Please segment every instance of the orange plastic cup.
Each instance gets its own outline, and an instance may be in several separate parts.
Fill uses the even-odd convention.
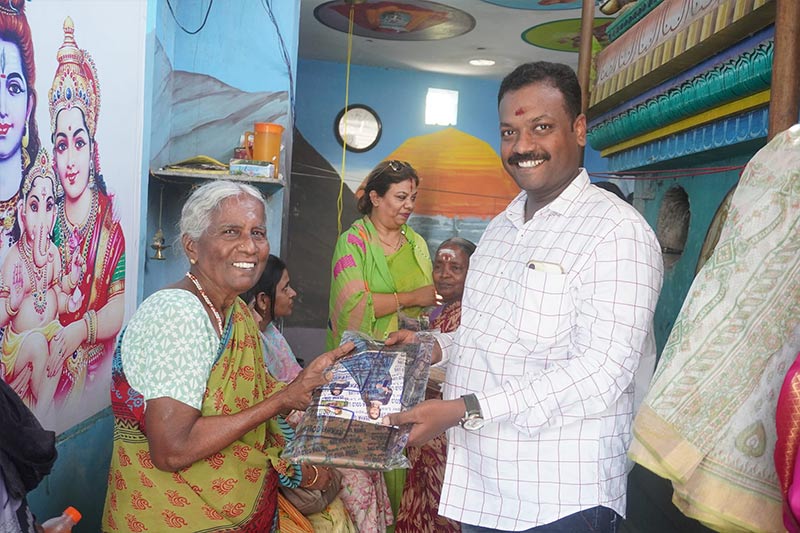
[[[275,164],[275,175],[278,175],[280,153],[282,137],[284,127],[279,124],[271,123],[254,123],[254,131],[245,132],[245,145],[248,150],[248,159],[267,162]]]

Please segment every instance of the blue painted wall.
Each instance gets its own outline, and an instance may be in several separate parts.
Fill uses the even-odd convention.
[[[429,87],[459,91],[457,129],[483,140],[498,151],[499,141],[496,99],[499,83],[495,81],[405,70],[351,65],[349,104],[366,104],[376,111],[382,123],[382,136],[375,148],[363,153],[348,152],[346,158],[347,175],[363,178],[370,169],[387,156],[408,138],[441,130],[446,126],[430,126],[425,124],[425,99]],[[346,65],[339,63],[311,60],[300,60],[298,72],[297,107],[296,127],[306,140],[341,174],[342,148],[334,137],[334,120],[345,105]]]
[[[660,355],[694,278],[701,250],[711,223],[724,197],[738,181],[742,170],[734,170],[713,174],[657,181],[645,185],[641,184],[637,185],[637,197],[644,188],[647,199],[642,201],[644,205],[643,214],[654,229],[665,193],[674,186],[681,186],[688,195],[690,206],[690,221],[687,239],[682,256],[671,268],[665,271],[663,287],[654,317],[657,352]],[[684,166],[678,161],[670,163],[675,168],[724,167],[745,165],[754,153],[755,147],[749,146],[739,154],[732,155],[732,150],[726,150],[715,158]]]
[[[417,71],[351,65],[349,104],[364,104],[375,110],[379,116],[383,126],[381,139],[372,150],[362,153],[348,152],[346,156],[347,178],[359,181],[374,167],[408,138],[435,132],[446,127],[425,125],[425,98],[429,87],[459,91],[457,129],[487,142],[499,154],[499,121],[497,111],[497,97],[500,81]],[[300,60],[298,71],[296,127],[311,145],[341,174],[342,149],[334,137],[334,121],[338,113],[345,107],[346,64],[312,60]],[[592,171],[606,171],[607,163],[593,150],[587,148],[586,165]]]
[[[156,64],[153,107],[163,119],[154,123],[151,138],[150,167],[158,168],[202,153],[226,162],[239,142],[238,135],[246,129],[252,129],[252,121],[239,132],[222,135],[208,147],[208,131],[200,128],[214,121],[233,121],[232,115],[242,112],[232,100],[229,109],[215,109],[216,116],[209,117],[209,107],[183,108],[181,117],[158,99],[167,99],[171,88],[162,86],[161,82],[174,72],[186,72],[208,76],[245,94],[252,93],[292,93],[296,79],[299,20],[299,0],[270,2],[290,59],[288,68],[281,53],[281,41],[262,0],[240,0],[235,3],[215,2],[201,31],[192,35],[180,29],[163,1],[159,1],[156,34],[162,57]],[[158,227],[158,211],[163,204],[161,224],[171,248],[166,251],[166,261],[155,261],[148,257],[144,265],[143,297],[181,277],[188,267],[177,240],[177,223],[182,205],[189,191],[188,183],[166,183],[151,178],[147,202],[150,212],[146,234],[151,239]],[[268,221],[268,231],[273,251],[280,254],[283,238],[282,210],[288,197],[284,190],[270,190]],[[195,30],[202,24],[208,5],[206,0],[183,0],[174,4],[176,21],[189,30]],[[283,173],[288,176],[291,150],[291,112],[288,101],[281,110],[279,121],[288,129],[283,138],[287,150],[282,158]],[[186,143],[161,150],[171,138],[194,136],[198,141],[196,146]],[[145,245],[152,256],[149,239]],[[198,128],[192,129],[193,119]],[[259,115],[258,120],[269,120]]]
[[[238,0],[234,2],[214,2],[206,24],[200,32],[193,36],[175,28],[171,18],[164,21],[174,26],[170,29],[174,34],[173,69],[207,74],[245,91],[289,91],[289,81],[286,66],[280,53],[279,39],[262,0]],[[282,0],[270,2],[290,57],[293,79],[296,79],[296,61],[298,44],[300,5],[299,0]],[[183,26],[191,30],[195,29],[201,24],[208,4],[208,0],[181,0],[172,4],[176,9],[176,16]]]

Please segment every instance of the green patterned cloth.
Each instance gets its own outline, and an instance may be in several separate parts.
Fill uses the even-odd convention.
[[[775,407],[784,376],[800,350],[800,125],[777,136],[748,163],[732,199],[731,208],[713,255],[697,275],[670,334],[648,394],[634,422],[634,440],[629,454],[636,462],[674,483],[673,502],[686,514],[719,531],[784,531],[781,518],[781,495],[773,461],[776,440]]]
[[[166,289],[157,292],[144,301],[133,318],[122,341],[122,361],[130,385],[141,393],[145,400],[162,397],[170,397],[197,409],[201,409],[208,378],[217,355],[219,338],[199,299],[189,292],[181,289]],[[162,324],[171,324],[175,327],[163,328]]]
[[[339,237],[333,254],[329,317],[326,345],[327,351],[334,348],[339,344],[343,331],[350,330],[367,333],[377,340],[383,340],[387,334],[398,329],[398,314],[394,313],[381,317],[375,317],[372,293],[391,294],[395,292],[406,292],[432,284],[432,264],[425,240],[406,224],[401,228],[408,242],[401,249],[390,256],[385,255],[375,228],[367,216],[358,220]],[[404,308],[404,312],[411,316],[418,316],[421,308]]]
[[[364,332],[379,340],[383,340],[389,333],[398,329],[398,312],[381,317],[375,317],[372,293],[391,294],[395,292],[408,292],[432,283],[432,265],[426,241],[407,225],[403,225],[402,231],[408,241],[399,250],[390,256],[385,255],[375,228],[367,216],[351,224],[350,228],[339,237],[333,254],[330,302],[326,349],[330,350],[338,345],[344,331],[349,330]],[[405,479],[405,470],[399,469],[383,473],[394,515],[397,516]],[[422,308],[403,308],[407,316],[418,317]],[[393,533],[394,525],[386,529],[387,533]]]

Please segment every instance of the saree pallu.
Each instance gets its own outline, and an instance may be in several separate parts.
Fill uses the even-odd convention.
[[[212,532],[270,532],[276,528],[278,474],[292,477],[294,468],[279,457],[286,442],[275,418],[252,430],[224,449],[175,473],[158,470],[152,463],[144,425],[144,399],[127,382],[121,360],[119,342],[115,353],[112,380],[112,407],[114,415],[114,442],[103,521],[103,531],[124,531],[129,532],[182,530]],[[217,359],[210,372],[201,410],[203,416],[225,415],[239,412],[264,399],[283,387],[265,371],[257,327],[243,301],[238,298],[228,313],[226,329]]]
[[[431,312],[429,317],[430,321],[430,328],[438,330],[443,333],[455,331],[460,324],[461,312],[461,300],[452,302],[436,308]]]
[[[789,533],[800,533],[800,522],[791,509],[789,503],[790,495],[795,496],[800,490],[800,482],[792,489],[800,445],[800,353],[788,371],[779,395],[776,412],[776,419],[777,441],[774,454],[775,465],[783,500],[783,523]]]
[[[405,292],[432,284],[432,265],[426,241],[406,224],[401,228],[408,242],[387,260],[375,229],[367,216],[355,222],[339,238],[333,253],[328,329],[325,349],[330,350],[338,346],[343,332],[349,330],[367,333],[377,340],[383,340],[388,333],[397,329],[398,317],[397,312],[381,317],[375,317],[371,293],[391,294],[397,292]],[[421,308],[407,308],[403,310],[411,316],[419,315]]]
[[[328,328],[325,348],[329,351],[338,345],[344,331],[351,330],[367,333],[377,340],[383,340],[390,332],[398,329],[398,312],[380,317],[375,317],[372,293],[387,294],[409,291],[432,284],[432,265],[426,241],[406,224],[401,227],[407,241],[399,250],[390,256],[386,256],[374,226],[367,216],[351,224],[350,228],[338,238],[333,256]],[[383,473],[385,485],[375,487],[370,499],[380,502],[384,490],[388,493],[393,513],[397,514],[405,479],[405,470],[394,470]],[[360,531],[374,530],[376,523],[366,524],[358,519],[359,509],[348,507]],[[402,310],[411,317],[419,316],[421,308],[413,307]],[[390,524],[394,522],[393,517],[379,517],[378,523]],[[393,526],[388,526],[385,531],[393,532]]]
[[[97,312],[104,307],[113,296],[124,294],[125,286],[125,241],[121,226],[113,211],[111,197],[95,190],[92,210],[96,211],[87,222],[87,227],[73,234],[69,234],[63,202],[59,204],[54,233],[54,241],[60,252],[64,268],[69,268],[76,253],[82,254],[85,262],[84,273],[75,290],[80,292],[82,299],[75,309],[59,314],[59,320],[63,327],[82,319],[89,309]],[[94,381],[95,374],[100,374],[109,367],[105,364],[113,355],[114,337],[104,341],[98,340],[93,343],[85,341],[65,363],[54,397],[57,403],[62,403],[72,396],[73,391],[80,397],[88,380]]]
[[[730,211],[713,254],[696,276],[663,351],[651,388],[634,422],[630,458],[660,476],[673,481],[673,502],[683,513],[718,531],[782,531],[782,498],[772,457],[776,442],[775,415],[777,393],[788,368],[800,350],[800,127],[778,135],[747,164],[732,199]]]

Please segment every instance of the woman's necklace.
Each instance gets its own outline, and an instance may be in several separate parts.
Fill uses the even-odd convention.
[[[20,239],[20,255],[22,255],[32,289],[33,303],[35,311],[40,315],[44,314],[47,304],[46,298],[47,292],[47,288],[44,271],[49,265],[45,265],[42,269],[37,269],[33,262],[33,253],[24,235]]]
[[[397,251],[401,246],[405,237],[405,231],[401,229],[396,242],[393,244],[389,243],[381,237],[380,233],[377,233],[380,241],[392,252]]]
[[[187,272],[186,276],[190,279],[197,289],[201,297],[205,303],[211,311],[215,318],[218,328],[220,335],[222,335],[223,329],[223,323],[222,318],[220,313],[217,309],[213,304],[200,284],[198,280],[191,272]]]
[[[71,261],[74,253],[83,253],[87,248],[83,250],[77,250],[87,242],[86,235],[88,231],[94,231],[97,215],[99,208],[99,199],[97,190],[89,190],[92,195],[89,213],[85,221],[81,224],[73,224],[69,220],[66,214],[66,206],[63,201],[59,207],[58,213],[61,236],[61,243],[62,261],[67,264]]]

